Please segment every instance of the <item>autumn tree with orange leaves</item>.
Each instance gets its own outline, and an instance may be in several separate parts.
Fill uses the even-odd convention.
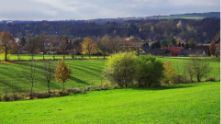
[[[4,53],[4,60],[7,61],[8,60],[8,56],[9,52],[13,49],[15,42],[15,41],[12,35],[8,32],[0,32],[0,52]]]
[[[89,55],[89,57],[90,59],[92,54],[96,54],[98,52],[98,48],[96,43],[94,42],[92,38],[88,37],[87,37],[85,38],[84,38],[83,42],[81,44],[82,51],[80,52],[83,54]]]
[[[64,84],[67,80],[68,79],[70,78],[71,71],[70,70],[66,64],[65,64],[64,60],[61,60],[57,65],[55,71],[55,76],[56,80],[62,83],[63,87],[63,92],[64,90]]]

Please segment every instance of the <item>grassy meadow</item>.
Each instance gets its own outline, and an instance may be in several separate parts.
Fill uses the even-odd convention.
[[[12,62],[4,63],[0,64],[0,81],[1,93],[14,92],[25,92],[30,90],[30,68],[29,64],[31,64],[27,61],[23,61],[21,62]],[[66,64],[70,67],[72,73],[71,74],[71,78],[66,82],[65,87],[67,88],[82,87],[88,85],[96,85],[101,83],[102,76],[102,72],[104,67],[104,61],[100,60],[65,60]],[[45,79],[43,70],[44,66],[43,62],[38,61],[36,65],[35,81],[34,86],[34,91],[46,91],[47,89],[47,85]],[[54,89],[60,89],[62,86],[62,84],[53,80],[52,80],[51,84],[51,88]],[[55,65],[58,61],[55,61],[51,64]]]
[[[0,124],[33,124],[42,123],[46,124],[51,123],[55,124],[68,123],[102,123],[106,124],[121,123],[144,123],[171,124],[176,123],[185,124],[190,123],[199,124],[218,124],[220,119],[220,82],[203,82],[201,83],[181,84],[177,84],[169,86],[165,86],[160,88],[148,88],[144,89],[140,88],[116,89],[103,91],[92,91],[84,93],[61,97],[42,99],[17,101],[11,102],[0,102]],[[25,61],[17,61],[16,55],[10,55],[9,57],[11,61],[8,62],[0,61],[0,95],[23,92],[29,92],[31,84],[30,81],[30,61],[31,57],[27,55],[19,56]],[[65,84],[65,88],[71,88],[100,85],[109,82],[103,78],[103,70],[105,66],[106,59],[95,57],[91,60],[87,59],[80,60],[76,59],[72,60],[70,56],[66,56],[65,62],[70,68],[72,73],[70,79]],[[47,91],[47,84],[44,75],[44,65],[41,55],[35,55],[36,65],[35,64],[36,71],[34,81],[34,92],[38,92]],[[157,59],[163,62],[170,62],[175,70],[176,74],[185,74],[185,64],[192,59],[188,57],[157,57]],[[220,61],[215,58],[210,58],[206,57],[201,61],[208,61],[211,68],[211,70],[207,76],[207,78],[212,77],[220,81]],[[62,84],[53,79],[51,83],[51,89],[62,89]],[[53,56],[46,55],[44,59],[53,59]],[[62,59],[62,56],[56,54],[56,59]],[[52,66],[56,65],[58,61],[52,61]]]
[[[10,102],[0,102],[0,123],[3,124],[31,124],[45,123],[43,124],[51,123],[55,124],[68,123],[86,123],[84,124],[92,123],[96,124],[99,123],[108,124],[119,123],[124,124],[132,123],[130,124],[139,123],[176,124],[218,124],[220,119],[219,109],[220,105],[220,84],[208,82],[209,83],[180,84],[169,87],[165,87],[161,89],[119,89],[103,91],[94,91],[84,94],[55,98],[22,101]]]
[[[104,79],[102,73],[105,66],[105,61],[107,61],[102,59],[98,59],[96,60],[65,60],[65,63],[70,67],[71,71],[72,72],[71,77],[65,84],[65,88],[83,87],[91,85],[99,85],[102,83],[107,83],[107,80]],[[30,84],[31,86],[30,79],[30,61],[14,61],[10,62],[4,62],[0,63],[0,94],[5,94],[15,92],[28,92],[30,89]],[[47,89],[47,85],[45,79],[43,70],[44,66],[43,62],[41,61],[37,61],[36,68],[34,87],[34,91],[46,91]],[[177,73],[181,74],[185,74],[184,70],[185,66],[184,66],[186,62],[190,61],[190,58],[186,57],[157,57],[160,61],[165,62],[171,62],[176,72]],[[220,61],[214,58],[205,58],[204,60],[209,62],[210,65],[212,69],[207,77],[212,77],[217,79],[218,80],[220,79],[219,75],[220,75],[219,69],[220,67],[219,62]],[[52,80],[51,84],[51,88],[54,89],[61,89],[62,85],[54,80]],[[42,59],[40,55],[36,55],[34,58],[38,60]],[[20,57],[30,59],[29,56],[24,55]],[[46,55],[46,59],[50,59],[51,56]],[[54,65],[58,62],[57,61],[53,61],[53,65]],[[62,58],[62,56],[56,56],[56,58]],[[16,58],[14,54],[9,56],[13,56]],[[91,57],[94,58],[98,58],[96,57]]]
[[[177,74],[188,74],[185,71],[185,65],[192,59],[189,57],[158,57],[159,60],[163,62],[170,62],[173,66],[173,67]],[[209,65],[211,68],[211,69],[208,75],[206,76],[208,77],[212,77],[216,79],[216,80],[220,80],[220,60],[216,58],[207,57],[203,57],[205,58],[201,61],[207,61]]]

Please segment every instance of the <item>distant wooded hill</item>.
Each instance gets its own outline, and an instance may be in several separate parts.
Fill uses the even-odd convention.
[[[99,37],[106,35],[115,36],[126,37],[133,36],[139,38],[143,40],[152,41],[159,41],[175,39],[179,39],[185,42],[190,41],[201,43],[207,43],[211,41],[219,34],[220,30],[220,12],[214,12],[210,13],[197,13],[176,15],[164,16],[156,16],[141,18],[127,18],[105,19],[81,20],[52,21],[0,21],[0,31],[7,31],[11,33],[16,37],[21,37],[29,35],[47,34],[48,35],[64,35],[70,37],[84,37],[88,36]]]
[[[184,14],[180,14],[165,16],[155,16],[149,18],[164,19],[198,19],[213,18],[220,18],[220,12],[209,12],[207,13],[192,13]]]

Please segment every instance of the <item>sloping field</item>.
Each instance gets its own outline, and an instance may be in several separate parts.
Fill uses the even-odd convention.
[[[5,93],[14,91],[15,92],[22,92],[29,91],[31,85],[30,80],[30,71],[31,73],[30,66],[29,67],[30,62],[28,61],[25,61],[21,62],[17,62],[0,64],[0,93],[3,92]],[[70,68],[72,72],[71,77],[66,83],[65,86],[66,88],[81,87],[88,85],[93,85],[100,84],[101,82],[102,77],[102,73],[104,66],[104,61],[102,60],[65,60],[66,63]],[[36,67],[35,79],[34,86],[34,91],[46,91],[47,87],[47,84],[44,75],[44,66],[43,62],[37,62]],[[62,87],[61,83],[57,82],[53,79],[51,83],[52,90],[53,89],[58,89]],[[54,65],[58,62],[56,61],[52,63]]]
[[[26,92],[30,90],[31,83],[30,82],[30,61],[13,61],[15,62],[0,63],[0,95],[1,93],[22,92]],[[66,82],[65,87],[68,88],[78,87],[82,87],[90,85],[99,85],[102,83],[106,82],[103,77],[102,73],[105,66],[105,60],[65,60],[66,64],[70,67],[72,72],[71,77],[71,79]],[[47,84],[45,80],[44,73],[43,68],[44,70],[44,65],[42,61],[38,61],[36,65],[36,69],[34,87],[34,91],[46,91],[47,89]],[[164,62],[168,61],[172,63],[173,66],[177,73],[183,74],[185,66],[184,66],[186,62],[190,61],[190,58],[180,57],[181,58],[158,57],[159,60]],[[210,67],[211,65],[211,70],[207,77],[213,77],[217,79],[217,80],[221,79],[219,77],[220,73],[219,71],[220,67],[219,62],[217,59],[208,58],[204,61],[209,61]],[[51,85],[52,89],[61,89],[62,85],[54,80],[53,79]],[[54,60],[53,65],[54,65],[58,62]]]
[[[34,124],[45,123],[43,124],[51,123],[55,124],[70,123],[86,123],[84,124],[93,123],[106,123],[111,124],[116,123],[135,124],[139,123],[176,124],[218,124],[220,119],[220,100],[219,91],[220,83],[213,83],[207,82],[209,83],[184,84],[176,85],[172,87],[167,87],[160,89],[122,89],[103,91],[95,91],[82,94],[57,98],[11,102],[0,102],[0,124]]]

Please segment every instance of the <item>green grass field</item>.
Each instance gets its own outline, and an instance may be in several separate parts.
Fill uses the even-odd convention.
[[[102,73],[104,66],[104,61],[100,60],[66,60],[65,62],[70,68],[72,72],[71,77],[66,83],[65,86],[66,88],[83,87],[87,85],[100,85],[102,77]],[[24,92],[29,91],[31,83],[30,82],[30,68],[29,63],[28,61],[25,61],[21,62],[16,62],[0,64],[0,88],[1,92],[0,93],[15,92]],[[35,80],[34,87],[34,91],[46,91],[47,87],[47,86],[44,75],[43,68],[44,66],[42,62],[37,62],[36,67]],[[63,86],[62,85],[61,83],[57,82],[53,79],[51,85],[52,89],[59,89]],[[55,65],[58,62],[54,60],[53,64]]]
[[[135,124],[141,123],[156,124],[218,124],[220,119],[220,95],[220,83],[213,83],[207,82],[209,83],[182,84],[162,89],[120,89],[104,91],[97,91],[89,92],[85,94],[81,94],[63,97],[44,99],[23,101],[11,102],[0,102],[0,124],[37,124],[41,123],[45,124],[50,123],[56,124],[81,123],[95,123],[112,124],[117,123],[126,124],[130,123]]]
[[[90,85],[100,85],[102,81],[103,83],[107,82],[107,81],[103,79],[102,73],[105,66],[105,60],[101,59],[99,60],[65,60],[66,64],[70,67],[72,72],[71,77],[71,79],[66,82],[65,86],[66,88],[83,87]],[[0,63],[0,95],[4,93],[5,94],[15,92],[15,93],[20,92],[26,92],[30,90],[30,85],[31,85],[29,77],[30,77],[30,70],[29,61],[13,61],[15,62],[4,63]],[[36,69],[36,73],[34,87],[34,91],[46,91],[47,87],[46,81],[44,79],[43,67],[43,63],[39,60],[37,63]],[[173,57],[158,57],[159,60],[164,62],[167,61],[171,62],[173,66],[177,73],[183,73],[184,69],[184,64],[191,59],[185,57],[181,57],[177,58]],[[209,61],[209,63],[212,69],[207,77],[213,77],[217,79],[218,80],[220,79],[219,74],[220,76],[219,68],[220,70],[219,60],[212,58],[206,58],[205,61]],[[54,80],[53,79],[51,85],[52,89],[61,89],[62,85]],[[54,60],[54,64],[58,63]]]
[[[174,70],[175,68],[176,73],[181,74],[185,74],[185,64],[192,59],[188,57],[158,57],[159,60],[165,62],[171,62],[171,65],[172,63]],[[216,58],[207,57],[203,57],[205,58],[201,61],[207,61],[209,65],[211,68],[211,69],[208,75],[206,76],[208,77],[212,77],[217,79],[215,80],[220,80],[220,60]]]
[[[8,60],[14,61],[21,60],[32,60],[32,56],[29,54],[23,54],[19,55],[13,54],[9,54],[8,56]],[[53,55],[55,56],[51,55],[44,55],[44,59],[50,60],[57,59],[63,59],[63,56],[65,56],[65,59],[72,59],[72,56],[70,55]],[[83,56],[83,59],[89,59],[89,56],[85,55],[84,56],[78,55],[74,55],[74,58],[77,59],[82,59]],[[43,55],[37,54],[35,54],[33,58],[35,59],[33,60],[41,60],[43,59]],[[99,59],[97,58],[101,59],[104,57],[102,56],[91,56],[90,60],[91,59]],[[0,61],[3,61],[4,59],[4,54],[0,54]]]

